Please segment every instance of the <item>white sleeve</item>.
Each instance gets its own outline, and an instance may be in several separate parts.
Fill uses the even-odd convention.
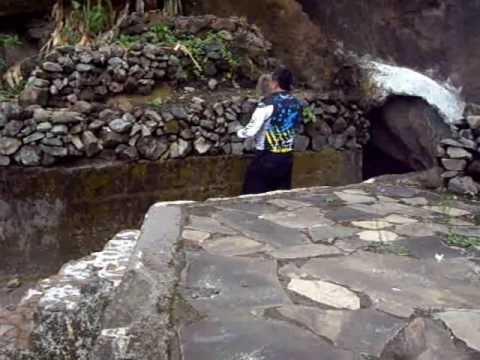
[[[245,127],[237,131],[237,136],[244,139],[254,137],[260,130],[264,124],[266,120],[270,118],[273,113],[274,109],[274,105],[269,105],[265,106],[261,106],[257,107],[251,118],[250,122]]]

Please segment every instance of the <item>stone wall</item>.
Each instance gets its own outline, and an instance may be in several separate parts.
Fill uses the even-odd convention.
[[[480,191],[480,107],[476,105],[470,105],[467,108],[464,118],[452,124],[452,129],[453,137],[444,139],[439,144],[437,150],[440,165],[444,171],[442,176],[448,189],[453,193],[462,194],[477,195]]]
[[[210,157],[193,157],[163,161],[134,163],[90,161],[86,164],[73,167],[35,168],[18,168],[8,167],[0,168],[0,220],[2,224],[0,235],[1,271],[12,273],[41,268],[54,271],[64,262],[100,249],[106,240],[116,232],[126,228],[138,228],[144,214],[150,205],[158,201],[169,201],[181,199],[201,200],[213,197],[234,196],[240,193],[248,157],[238,156],[214,156]],[[294,187],[300,187],[319,185],[342,185],[361,181],[362,155],[361,151],[336,151],[332,149],[325,149],[319,152],[296,153],[296,164],[294,170]]]
[[[51,52],[31,75],[18,103],[14,102],[0,104],[0,166],[48,166],[59,163],[65,164],[82,158],[115,157],[128,161],[182,158],[192,155],[239,155],[252,150],[251,144],[245,143],[235,136],[237,130],[248,122],[258,100],[248,89],[262,72],[267,71],[277,62],[270,55],[271,45],[256,27],[239,18],[224,19],[211,16],[162,18],[156,25],[132,14],[122,26],[123,38],[119,36],[118,43],[97,47],[62,47]],[[358,149],[368,141],[369,124],[356,101],[347,101],[340,97],[321,94],[300,94],[309,110],[305,119],[307,126],[301,126],[296,148],[301,151],[332,147],[336,149]],[[128,111],[122,110],[106,100],[121,94],[150,95],[155,87],[167,85],[177,88],[168,99],[153,97]],[[190,51],[182,46],[183,42],[190,42]]]
[[[236,131],[248,122],[258,100],[250,94],[239,91],[233,95],[223,94],[206,96],[201,93],[197,95],[185,94],[178,100],[158,106],[141,106],[129,112],[107,108],[104,104],[77,101],[71,108],[59,109],[47,109],[40,107],[21,107],[11,103],[0,104],[0,165],[45,166],[68,163],[80,159],[113,156],[126,161],[145,159],[153,161],[202,155],[239,155],[253,150],[252,143],[236,138]],[[309,110],[305,125],[301,126],[295,147],[300,151],[313,150],[317,151],[329,147],[337,149],[358,149],[369,140],[369,123],[357,104],[325,96],[327,95],[306,95],[305,103]]]
[[[20,98],[21,103],[28,105],[34,104],[45,106],[65,107],[74,103],[78,100],[95,101],[102,101],[109,96],[121,93],[150,93],[155,84],[165,82],[183,83],[196,81],[213,84],[225,82],[231,86],[231,80],[253,84],[261,72],[269,69],[271,45],[263,36],[257,28],[238,18],[223,19],[210,16],[172,19],[168,18],[162,19],[156,24],[146,25],[146,19],[133,15],[125,21],[122,35],[111,44],[87,47],[79,47],[67,46],[59,48],[48,54],[29,78],[26,89]],[[189,51],[184,44],[192,41],[193,37],[199,39],[210,36],[216,37],[201,43],[191,43]]]

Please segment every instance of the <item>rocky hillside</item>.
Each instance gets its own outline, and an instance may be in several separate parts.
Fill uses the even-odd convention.
[[[261,0],[253,2],[230,0],[197,0],[194,10],[200,13],[211,13],[221,15],[232,14],[241,15],[258,24],[279,51],[288,57],[292,65],[308,79],[328,84],[338,67],[333,55],[333,42],[362,55],[366,54],[423,71],[430,71],[442,79],[451,79],[456,86],[463,87],[463,92],[469,101],[480,101],[480,89],[476,76],[480,69],[480,63],[478,54],[480,27],[477,20],[480,15],[480,5],[478,1],[470,0],[459,1],[451,0],[424,1],[420,0],[401,0],[387,1],[379,0],[357,1],[313,0]],[[318,78],[315,74],[322,74]]]

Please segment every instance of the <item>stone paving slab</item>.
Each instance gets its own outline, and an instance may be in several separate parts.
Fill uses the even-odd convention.
[[[407,359],[424,360],[478,360],[478,354],[456,342],[448,330],[443,324],[426,317],[419,317],[412,320],[386,347],[379,358],[385,360]]]
[[[398,245],[407,248],[409,255],[418,259],[425,259],[430,260],[435,259],[437,255],[443,256],[444,259],[459,258],[465,256],[465,252],[460,249],[455,249],[446,245],[444,239],[438,236],[430,236],[432,237],[412,238],[406,238],[402,240],[398,241]]]
[[[371,220],[377,218],[383,217],[383,214],[372,213],[368,211],[364,211],[354,208],[350,206],[344,206],[327,212],[325,216],[329,219],[337,223],[354,221]]]
[[[264,219],[261,219],[254,215],[240,211],[228,210],[223,210],[214,215],[217,219],[234,229],[250,238],[254,239],[258,241],[267,243],[274,247],[290,246],[308,244],[308,239],[300,232],[285,226],[280,225]]]
[[[221,223],[214,219],[210,217],[203,217],[192,215],[189,218],[189,222],[187,227],[192,229],[210,233],[228,235],[233,235],[237,233],[233,230],[221,224]]]
[[[306,228],[325,226],[335,224],[330,220],[326,219],[321,211],[321,210],[313,208],[303,208],[289,211],[285,211],[269,214],[262,215],[258,218],[283,226],[295,229],[308,229]]]
[[[206,319],[187,327],[181,331],[181,338],[184,360],[290,360],[294,359],[309,360],[318,360],[320,355],[322,360],[354,360],[354,353],[339,349],[307,331],[280,321],[275,321],[235,319],[227,319],[219,321]]]
[[[369,354],[379,357],[388,342],[395,337],[406,324],[406,321],[369,309],[362,309],[357,311],[325,310],[312,307],[298,306],[284,306],[277,309],[280,315],[295,323],[301,324],[319,336],[326,338],[332,342],[335,346],[345,349],[353,351],[357,354]]]
[[[339,239],[344,239],[353,236],[359,232],[357,229],[344,226],[339,225],[335,226],[318,226],[309,228],[309,233],[311,240],[315,243],[332,243]]]
[[[343,252],[333,246],[329,246],[320,244],[310,245],[302,245],[298,246],[286,247],[279,249],[272,250],[269,254],[273,257],[280,260],[296,259],[311,258],[327,256],[343,255]]]
[[[420,261],[415,259],[392,255],[383,255],[364,252],[359,252],[349,256],[333,259],[328,258],[311,260],[301,267],[302,271],[319,280],[329,281],[346,286],[353,290],[367,294],[370,298],[375,308],[393,315],[406,318],[412,315],[417,308],[430,309],[440,309],[452,307],[463,307],[480,302],[479,282],[472,266],[466,261],[462,260],[457,262],[450,260],[439,263],[433,259]]]
[[[473,311],[471,310],[452,310],[441,313],[435,315],[435,318],[439,319],[444,322],[457,338],[465,342],[467,346],[480,352],[480,310]]]
[[[238,311],[247,311],[251,308],[273,306],[292,303],[281,287],[276,274],[276,263],[272,260],[224,257],[206,254],[187,253],[187,260],[188,265],[186,269],[183,295],[201,313],[215,314],[230,313]]]
[[[214,255],[231,256],[238,256],[254,254],[261,252],[269,251],[271,247],[262,243],[256,241],[242,236],[230,236],[228,237],[224,237],[213,239],[215,240],[206,241],[202,246],[207,252]]]

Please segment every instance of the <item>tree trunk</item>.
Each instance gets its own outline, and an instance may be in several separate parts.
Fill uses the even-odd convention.
[[[145,12],[145,5],[144,0],[136,0],[135,9],[135,11],[139,14],[144,14]]]

